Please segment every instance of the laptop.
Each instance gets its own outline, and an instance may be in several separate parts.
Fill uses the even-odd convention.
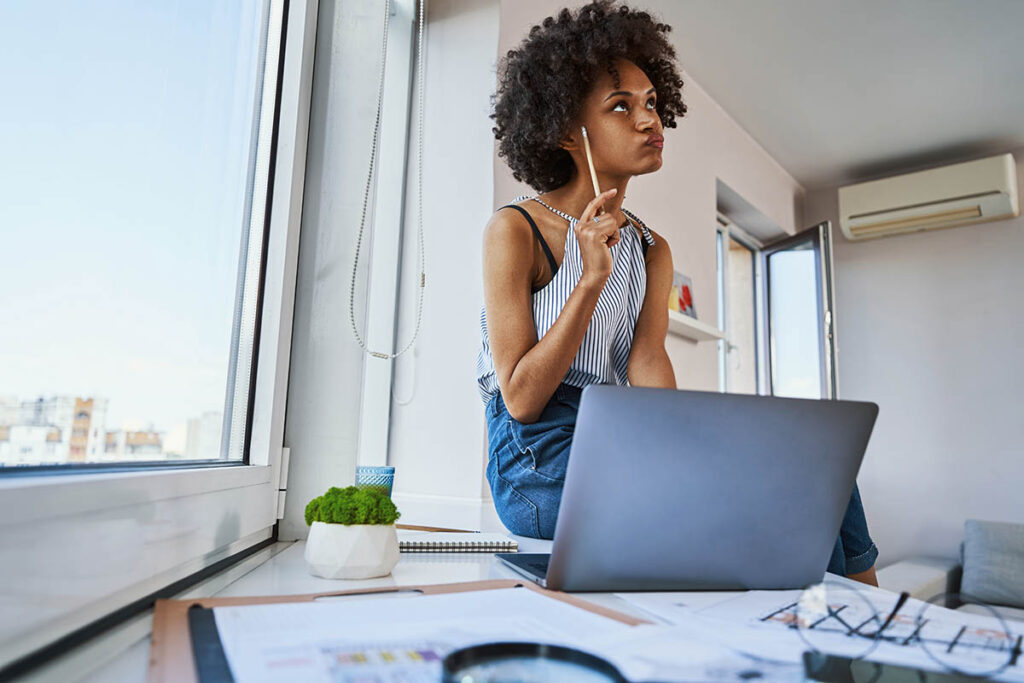
[[[822,581],[879,408],[875,403],[843,400],[818,400],[610,385],[589,385],[582,392],[551,554],[496,554],[504,563],[548,589],[571,591],[637,591],[795,589]]]

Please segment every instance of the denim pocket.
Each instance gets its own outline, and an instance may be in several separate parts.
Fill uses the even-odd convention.
[[[516,465],[509,463],[505,456],[513,452],[515,448],[498,448],[489,459],[486,472],[496,510],[503,525],[514,534],[540,538],[541,533],[540,512],[537,506],[530,498],[517,488],[519,478],[508,471],[510,467],[518,469]]]
[[[531,471],[536,471],[536,458],[530,445],[527,445],[523,429],[526,426],[508,415],[506,422],[509,443],[513,447],[509,449],[513,461],[522,468]]]
[[[535,423],[525,424],[509,417],[507,422],[508,436],[511,446],[510,450],[515,461],[522,469],[554,482],[560,483],[564,480],[573,432],[572,427],[555,421],[540,421]]]
[[[578,413],[582,389],[565,384],[560,384],[554,395],[554,399],[563,411],[572,414],[572,420],[569,426],[574,428],[576,412]]]

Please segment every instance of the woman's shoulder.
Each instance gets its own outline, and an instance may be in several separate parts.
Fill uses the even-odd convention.
[[[494,225],[502,226],[501,230],[506,231],[531,233],[531,229],[527,217],[522,214],[524,210],[534,222],[538,221],[535,212],[535,204],[528,195],[522,195],[495,210],[487,224],[488,228]],[[510,209],[509,207],[516,207],[521,210]]]
[[[505,274],[500,276],[506,278],[504,285],[518,286],[519,282],[533,283],[538,274],[537,266],[536,243],[533,233],[533,228],[520,211],[502,207],[494,212],[485,227],[483,235],[484,269],[486,278],[488,272]]]
[[[498,210],[500,212],[507,207],[514,206],[521,208],[525,210],[532,215],[537,203],[533,201],[531,195],[521,195],[516,197]],[[514,211],[510,213],[513,213],[521,215],[521,213],[517,211]]]
[[[519,202],[514,201],[495,210],[486,224],[484,233],[486,241],[491,242],[496,241],[506,244],[513,242],[521,244],[532,243],[533,238],[531,225],[521,211],[506,208],[510,206],[516,206],[529,213],[529,199]]]

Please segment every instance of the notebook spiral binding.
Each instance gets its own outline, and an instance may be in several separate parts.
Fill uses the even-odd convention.
[[[402,540],[399,544],[400,552],[486,552],[490,553],[499,552],[518,552],[518,543],[514,540],[503,542],[469,541],[412,541]]]

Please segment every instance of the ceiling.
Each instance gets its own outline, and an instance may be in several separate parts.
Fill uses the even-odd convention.
[[[625,0],[630,6],[649,9],[670,25],[680,65],[808,191],[1024,148],[1024,0]]]

